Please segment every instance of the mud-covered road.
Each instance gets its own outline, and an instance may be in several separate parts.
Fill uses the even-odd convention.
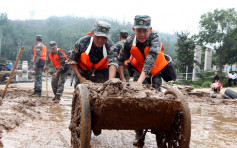
[[[13,148],[39,148],[43,147],[54,148],[62,148],[71,146],[70,142],[71,136],[70,131],[68,128],[71,117],[71,108],[72,94],[64,94],[60,103],[56,104],[51,101],[53,94],[49,92],[49,99],[45,96],[39,98],[37,97],[29,97],[28,94],[32,92],[28,89],[22,89],[22,87],[16,87],[12,88],[9,88],[7,93],[0,108],[0,147]],[[203,97],[191,96],[187,96],[191,113],[192,126],[190,148],[209,147],[237,147],[237,101],[235,100],[221,99],[211,98],[207,96]],[[98,136],[92,135],[91,142],[92,148],[96,148],[100,147],[107,148],[131,148],[133,147],[132,143],[135,135],[134,131],[122,130],[124,131],[110,130],[102,130],[102,134]],[[155,136],[149,133],[146,136],[145,145],[144,147],[149,148],[156,147]]]

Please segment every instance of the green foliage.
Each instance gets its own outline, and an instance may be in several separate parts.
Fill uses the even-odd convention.
[[[212,82],[210,81],[204,81],[201,86],[203,88],[209,88],[211,86]]]
[[[227,61],[223,60],[225,59],[224,52],[225,54],[227,49],[224,45],[223,47],[224,40],[229,32],[234,28],[236,28],[237,24],[237,12],[236,12],[233,7],[232,9],[221,10],[215,9],[214,12],[209,12],[201,16],[201,19],[199,23],[200,25],[199,38],[199,42],[201,42],[204,44],[208,44],[213,46],[217,53],[220,70],[221,69],[223,68],[223,64],[225,64],[229,62],[227,59]]]
[[[195,44],[192,38],[189,38],[189,33],[181,32],[182,33],[177,33],[177,35],[178,39],[176,44],[177,48],[177,57],[176,68],[177,68],[179,72],[186,72],[186,66],[188,66],[189,71],[187,72],[192,72],[194,61],[194,52]]]
[[[237,27],[234,29],[229,31],[227,35],[224,40],[224,43],[223,48],[226,49],[226,54],[224,56],[224,62],[231,65],[237,63]]]
[[[164,47],[165,48],[164,53],[170,55],[175,62],[175,58],[177,54],[176,55],[176,50],[177,46],[176,48],[177,39],[177,35],[175,34],[171,35],[166,33],[159,33],[160,39],[161,37],[161,42],[163,43]]]

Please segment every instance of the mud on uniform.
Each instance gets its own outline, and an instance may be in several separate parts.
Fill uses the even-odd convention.
[[[80,74],[88,80],[89,80],[93,81],[91,82],[102,83],[108,80],[109,76],[109,72],[108,67],[100,70],[93,70],[95,69],[87,70],[83,69],[78,63],[78,59],[80,58],[82,53],[84,53],[87,49],[91,41],[92,36],[90,35],[83,37],[76,42],[74,49],[72,52],[72,53],[69,58],[69,64],[78,64],[78,66]],[[108,62],[108,66],[114,64],[112,65],[118,66],[117,61],[117,55],[115,51],[114,53],[114,45],[113,43],[109,38],[105,44],[105,45]],[[89,54],[90,60],[93,64],[97,64],[99,62],[104,58],[103,51],[103,47],[93,47],[93,45],[92,44]],[[79,84],[79,80],[76,76],[76,82],[75,87]]]
[[[64,90],[64,84],[65,84],[68,73],[70,67],[65,56],[66,56],[63,51],[61,51],[62,49],[57,48],[57,52],[56,53],[50,52],[47,57],[47,63],[48,65],[51,61],[54,66],[54,73],[57,72],[57,76],[53,78],[52,77],[51,83],[52,89],[54,93],[54,95],[57,95],[62,96],[62,94]],[[60,66],[58,68],[54,65],[52,60],[49,57],[51,53],[52,57],[57,56],[59,57],[60,62]]]
[[[148,38],[145,42],[146,43],[140,43],[136,38],[135,41],[136,47],[137,47],[144,57],[145,61],[144,60],[144,65],[142,69],[148,76],[144,81],[143,84],[152,84],[152,85],[155,89],[160,90],[160,87],[162,83],[160,72],[156,74],[153,76],[151,76],[150,71],[154,64],[156,60],[158,54],[161,48],[161,44],[160,39],[157,33],[153,32],[151,32]],[[135,34],[131,34],[127,39],[124,44],[124,48],[121,49],[119,57],[118,56],[119,65],[124,65],[124,61],[129,59],[131,55],[130,51],[133,45]],[[141,73],[133,66],[132,67],[131,63],[128,63],[128,71],[130,76],[133,77],[134,77],[134,81],[137,81]],[[145,56],[144,51],[145,47],[150,47],[150,49],[148,53],[146,59]]]
[[[34,48],[34,59],[33,57],[34,66],[38,67],[37,68],[35,71],[35,75],[34,73],[35,78],[34,89],[34,93],[41,94],[42,90],[42,78],[43,68],[45,64],[46,59],[46,54],[47,51],[46,46],[41,43],[38,43]],[[45,50],[45,53],[43,53],[42,52],[42,50]],[[44,56],[43,54],[44,54],[45,54]]]

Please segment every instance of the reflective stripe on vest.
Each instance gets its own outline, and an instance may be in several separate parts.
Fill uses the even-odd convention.
[[[90,61],[90,57],[89,55],[92,45],[93,41],[93,37],[91,37],[90,43],[88,47],[85,52],[82,53],[80,57],[77,61],[81,68],[83,68],[85,70],[90,70],[94,69],[95,70],[99,70],[107,68],[108,66],[107,51],[105,45],[103,45],[103,57],[98,63],[94,64]]]
[[[54,67],[59,68],[61,64],[60,63],[60,59],[58,55],[58,50],[62,51],[64,55],[66,64],[67,62],[67,57],[65,53],[62,49],[57,48],[57,54],[52,55],[51,51],[49,54],[49,58],[51,61]]]
[[[142,71],[144,64],[145,59],[147,56],[148,53],[150,49],[150,47],[145,47],[144,51],[145,58],[144,58],[143,54],[141,53],[139,49],[135,46],[132,46],[131,50],[130,51],[130,52],[132,56],[130,62],[130,64],[134,66],[139,72],[143,72]],[[160,50],[158,54],[155,62],[153,67],[150,72],[152,75],[153,76],[163,69],[163,68],[170,62],[166,60],[163,52],[162,52],[164,49],[163,45],[162,45]],[[134,41],[133,44],[134,45]]]
[[[41,51],[41,55],[40,59],[42,60],[46,60],[47,49],[45,45],[44,44]],[[36,50],[37,44],[34,48],[33,55],[33,62],[35,62]]]

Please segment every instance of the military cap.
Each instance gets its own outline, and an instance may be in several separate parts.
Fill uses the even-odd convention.
[[[108,23],[107,22],[98,20],[98,22],[97,20],[94,26],[94,29],[93,29],[96,36],[103,36],[108,38],[109,36],[109,31],[111,27],[112,26]]]
[[[128,32],[125,30],[121,30],[119,34],[120,37],[121,35],[121,37],[126,39],[128,36]]]
[[[136,15],[134,19],[134,28],[142,28],[146,29],[151,27],[151,20],[150,16],[144,15]]]
[[[36,40],[38,41],[42,41],[42,35],[36,35]]]
[[[51,47],[49,48],[53,48],[57,47],[56,42],[54,41],[50,41],[49,46]]]

